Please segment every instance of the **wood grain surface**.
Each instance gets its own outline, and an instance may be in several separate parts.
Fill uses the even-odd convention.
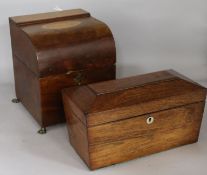
[[[29,16],[9,17],[13,50],[14,54],[32,70],[37,76],[42,77],[66,73],[70,70],[80,70],[97,68],[101,68],[115,64],[116,60],[116,54],[114,38],[108,26],[104,23],[90,16],[85,15],[85,11],[75,10],[71,12],[67,11],[55,12],[47,14],[40,14]],[[45,25],[54,25],[54,22],[59,25],[77,22],[80,24],[73,27],[55,29],[45,28]],[[24,25],[18,25],[18,21],[23,21]],[[36,23],[39,19],[41,23]],[[60,17],[58,16],[64,16],[64,18]],[[72,14],[72,20],[70,18]],[[29,23],[24,21],[30,21]]]
[[[135,116],[167,109],[173,108],[191,103],[200,102],[205,100],[206,96],[206,88],[203,87],[195,83],[190,80],[183,79],[174,72],[168,70],[153,73],[126,78],[97,83],[79,87],[70,88],[65,90],[65,92],[70,99],[68,99],[78,106],[82,112],[88,116],[82,119],[87,121],[83,121],[89,126],[93,126],[122,119],[124,119]],[[87,103],[80,101],[80,97],[83,99],[87,99]],[[129,85],[127,83],[129,79]]]
[[[29,112],[30,112],[42,127],[48,126],[63,122],[65,121],[61,95],[61,91],[63,88],[95,82],[115,79],[116,69],[116,52],[114,38],[108,26],[104,23],[94,18],[87,12],[81,9],[63,11],[13,17],[9,17],[12,49],[14,69],[16,95]]]
[[[65,89],[62,91],[64,106],[71,144],[91,170],[126,161],[173,148],[179,146],[196,142],[198,138],[204,110],[206,95],[206,88],[177,73],[172,70],[168,70],[144,75],[126,78],[118,80],[114,80]],[[154,118],[152,123],[147,122],[149,118]]]
[[[193,122],[199,120],[200,120],[200,116],[202,116],[204,106],[204,102],[199,102],[201,103],[197,103],[184,106],[179,108],[175,108],[158,112],[152,113],[131,118],[125,120],[121,120],[116,122],[112,122],[105,124],[92,127],[89,127],[88,130],[89,144],[95,145],[96,144],[102,144],[110,142],[113,142],[126,139],[129,138],[142,136],[147,135],[152,132],[158,130],[162,130],[163,132],[166,130],[171,130],[174,128],[181,127],[189,122]],[[149,125],[146,121],[149,116],[150,116],[154,117],[154,121],[153,124]]]

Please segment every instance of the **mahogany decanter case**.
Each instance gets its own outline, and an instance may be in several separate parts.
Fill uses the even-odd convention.
[[[116,55],[115,44],[112,33],[107,25],[100,21],[90,16],[90,13],[80,9],[70,10],[14,17],[9,17],[14,70],[16,97],[12,102],[21,102],[37,121],[42,128],[39,133],[45,133],[46,131],[45,127],[65,121],[61,96],[61,89],[72,86],[107,80],[115,79],[115,69]]]

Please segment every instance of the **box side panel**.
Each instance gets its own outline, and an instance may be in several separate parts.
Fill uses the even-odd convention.
[[[101,128],[101,125],[95,128],[89,128],[89,149],[91,161],[91,168],[94,169],[110,165],[129,160],[139,157],[162,151],[179,146],[196,142],[198,139],[203,112],[204,106],[204,102],[202,102],[181,107],[156,113],[149,115],[154,117],[154,122],[150,125],[146,124],[147,117],[143,116],[132,119],[127,120],[112,124],[111,125],[107,124],[105,128]]]
[[[16,57],[20,60],[33,72],[37,75],[39,75],[38,68],[38,66],[36,52],[30,40],[27,35],[25,35],[23,31],[10,20],[10,33],[11,37],[12,53],[14,58],[14,56]]]
[[[89,158],[88,145],[87,130],[85,126],[75,115],[71,110],[70,108],[71,108],[70,104],[68,100],[68,98],[63,92],[63,98],[64,108],[67,124],[68,131],[69,135],[69,139],[71,144],[80,157],[84,160],[84,161],[89,167]]]
[[[35,75],[35,74],[28,69],[23,63],[14,56],[13,59],[14,69],[15,85],[16,95],[19,100],[20,98],[20,100],[27,110],[30,112],[40,125],[42,125],[40,103],[40,97],[39,80]]]
[[[42,111],[43,125],[45,126],[49,126],[55,124],[60,123],[65,121],[61,96],[61,91],[62,89],[77,85],[82,85],[94,82],[104,81],[108,80],[115,79],[115,65],[111,66],[100,69],[98,69],[79,71],[73,71],[66,74],[62,74],[51,76],[46,77],[40,79],[41,95],[41,105]]]

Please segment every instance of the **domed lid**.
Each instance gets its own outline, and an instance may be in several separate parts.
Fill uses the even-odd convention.
[[[36,74],[41,77],[53,74],[67,73],[69,71],[98,68],[112,65],[115,63],[116,59],[115,43],[111,32],[107,25],[100,21],[90,16],[89,12],[79,9],[75,10],[70,10],[32,15],[13,17],[10,18],[10,23],[12,42],[14,55],[18,57],[23,62]]]

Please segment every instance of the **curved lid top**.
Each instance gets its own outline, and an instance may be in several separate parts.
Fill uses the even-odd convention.
[[[115,43],[111,32],[107,25],[100,21],[90,16],[89,12],[79,9],[75,10],[70,10],[40,14],[15,17],[11,17],[10,22],[11,26],[15,25],[16,30],[20,30],[20,36],[22,33],[22,43],[25,37],[25,42],[30,42],[30,44],[33,48],[30,52],[33,50],[35,55],[34,57],[25,57],[20,54],[22,48],[15,49],[18,44],[14,42],[13,46],[16,56],[24,62],[26,62],[28,67],[32,68],[32,71],[40,76],[44,76],[61,73],[66,73],[66,71],[96,68],[107,66],[114,64],[116,55],[115,50]],[[37,59],[37,69],[31,67],[34,67],[30,65],[33,61],[29,63],[29,59]],[[15,32],[10,34],[15,37]]]
[[[81,9],[74,9],[72,10],[68,10],[52,12],[44,13],[35,14],[19,16],[10,17],[18,26],[22,26],[32,24],[38,23],[51,22],[67,19],[77,18],[82,17],[89,17],[90,15],[91,14],[86,11]]]

